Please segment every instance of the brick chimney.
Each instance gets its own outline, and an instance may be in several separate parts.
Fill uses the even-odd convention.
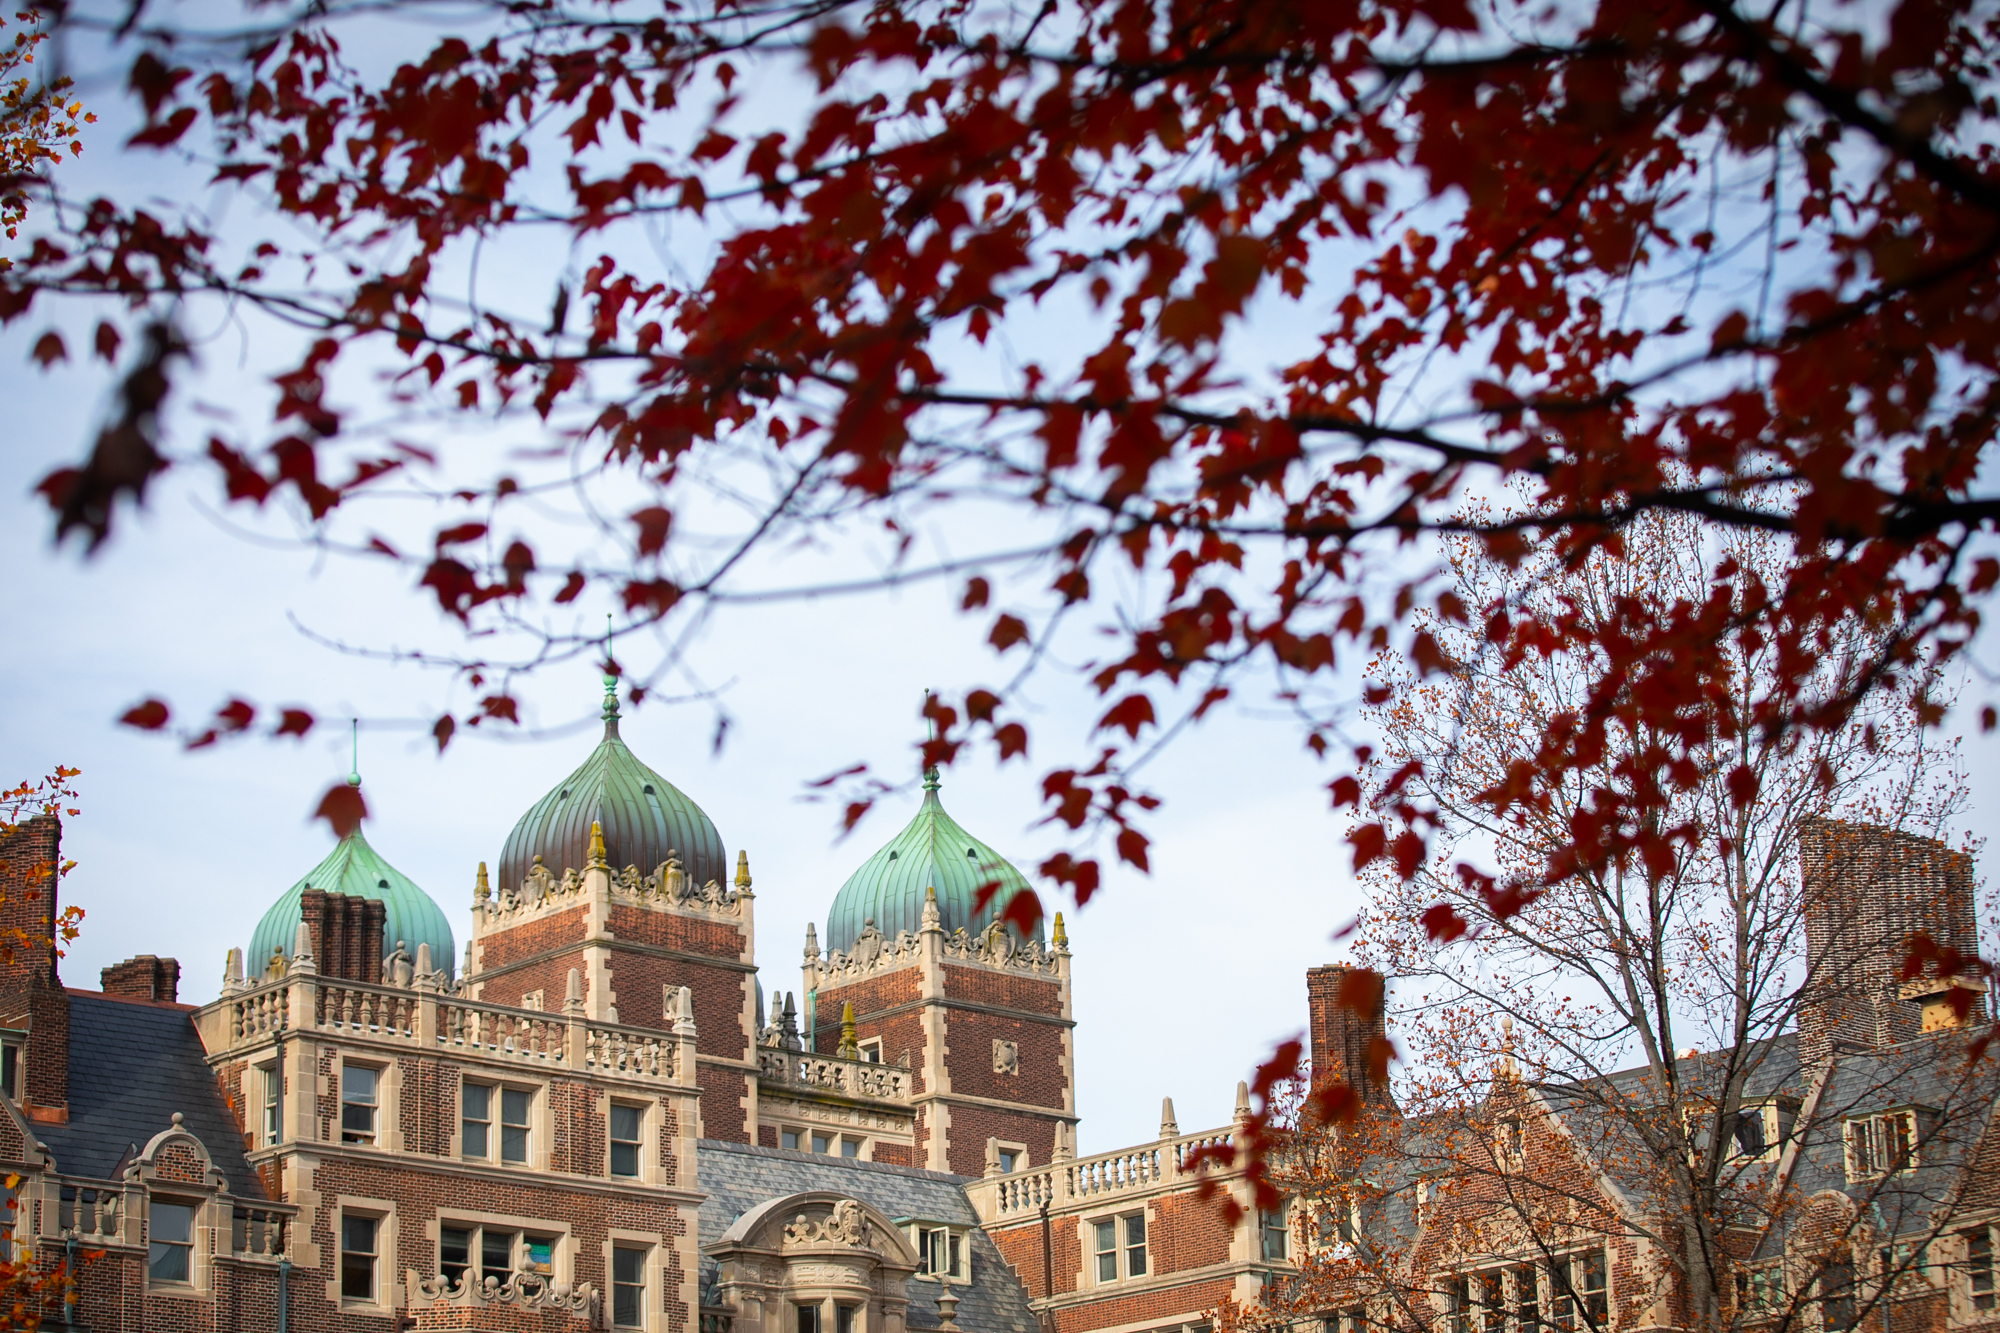
[[[380,900],[308,889],[302,894],[301,910],[310,935],[315,963],[320,976],[369,983],[381,981],[386,907]]]
[[[101,970],[101,990],[106,996],[173,1003],[177,1002],[178,960],[150,955],[140,955]]]
[[[1308,993],[1311,1073],[1315,1085],[1332,1077],[1353,1086],[1366,1104],[1390,1106],[1386,1081],[1368,1078],[1370,1047],[1380,1041],[1386,1048],[1385,997],[1381,984],[1363,969],[1338,964],[1309,969],[1306,975]]]
[[[1909,936],[1920,933],[1969,957],[1978,953],[1972,858],[1940,842],[1880,827],[1814,819],[1803,827],[1800,843],[1802,906],[1806,930],[1807,978],[1800,992],[1800,1058],[1812,1068],[1842,1049],[1876,1048],[1914,1039],[1926,1028],[1926,994],[1944,989],[1937,980],[1906,987],[1899,982]],[[1984,1001],[1977,1001],[1971,1018],[1983,1018]]]
[[[27,1033],[24,1068],[17,1076],[23,1109],[31,1119],[59,1122],[66,1120],[69,1002],[58,975],[55,939],[61,828],[59,818],[46,814],[20,823],[0,841],[0,947],[0,966],[0,1025]]]

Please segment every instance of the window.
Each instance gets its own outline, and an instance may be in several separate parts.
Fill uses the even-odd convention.
[[[490,1155],[490,1138],[493,1088],[487,1085],[468,1082],[462,1085],[461,1102],[461,1151],[464,1158],[485,1161]]]
[[[797,1333],[820,1333],[820,1307],[816,1304],[800,1304],[795,1306],[796,1316],[795,1328]]]
[[[840,1156],[847,1158],[859,1158],[863,1140],[849,1137],[843,1137],[840,1142]]]
[[[853,1333],[856,1313],[858,1306],[843,1304],[836,1307],[836,1333]]]
[[[257,1067],[262,1089],[262,1140],[265,1147],[278,1143],[281,1138],[281,1114],[283,1074],[280,1065],[275,1062]]]
[[[1514,1325],[1518,1333],[1536,1333],[1540,1326],[1539,1274],[1533,1265],[1521,1265],[1510,1270],[1510,1281],[1512,1292]]]
[[[465,1228],[441,1227],[439,1249],[439,1271],[445,1282],[458,1284],[472,1266],[471,1257],[473,1252],[474,1232]]]
[[[1744,1317],[1755,1319],[1770,1317],[1784,1304],[1782,1273],[1779,1264],[1766,1264],[1746,1270],[1739,1270],[1736,1275],[1736,1286],[1739,1311]]]
[[[1123,1278],[1143,1277],[1147,1271],[1145,1218],[1143,1214],[1132,1214],[1123,1217],[1096,1220],[1093,1225],[1097,1277],[1100,1282],[1116,1281],[1121,1275],[1120,1266],[1121,1254],[1123,1261]],[[1122,1246],[1119,1240],[1122,1227]]]
[[[646,1250],[620,1247],[613,1250],[612,1275],[612,1324],[617,1327],[639,1327],[643,1325],[645,1260]]]
[[[1966,1268],[1969,1300],[1973,1310],[1982,1313],[1992,1313],[2000,1303],[1996,1298],[1994,1250],[1990,1229],[1982,1228],[1965,1234],[1966,1252]]]
[[[1503,1288],[1503,1272],[1496,1269],[1480,1273],[1477,1277],[1478,1288],[1479,1328],[1485,1333],[1505,1333],[1506,1306]]]
[[[341,1142],[351,1144],[375,1144],[380,1070],[363,1066],[344,1064],[341,1071]]]
[[[830,1153],[833,1137],[827,1134],[815,1132],[811,1136],[811,1152],[819,1154]]]
[[[16,1042],[0,1043],[0,1094],[11,1100],[17,1099],[19,1094],[19,1071],[21,1048]]]
[[[1281,1202],[1276,1209],[1260,1212],[1261,1257],[1268,1261],[1284,1261],[1288,1256],[1289,1212],[1288,1204]]]
[[[185,1283],[191,1281],[191,1259],[195,1205],[155,1200],[150,1205],[148,1236],[149,1245],[147,1277],[149,1281]]]
[[[967,1279],[966,1254],[963,1235],[949,1228],[919,1226],[915,1232],[916,1247],[919,1255],[918,1275],[963,1280]]]
[[[1605,1257],[1601,1250],[1593,1250],[1556,1260],[1550,1272],[1551,1301],[1554,1326],[1565,1331],[1579,1328],[1579,1306],[1586,1328],[1603,1329],[1608,1316]]]
[[[882,1060],[882,1042],[880,1037],[859,1043],[859,1057],[863,1062],[881,1064]]]
[[[781,1147],[790,1150],[798,1151],[802,1150],[802,1132],[793,1128],[783,1128],[780,1132]]]
[[[1010,1174],[1016,1171],[1021,1155],[1020,1150],[1004,1148],[998,1151],[998,1161],[1000,1172]]]
[[[610,1159],[609,1166],[610,1174],[615,1177],[637,1178],[640,1174],[640,1161],[642,1138],[642,1109],[636,1106],[614,1104],[609,1109]]]
[[[1449,1333],[1470,1333],[1470,1279],[1463,1275],[1452,1278],[1446,1290],[1448,1325]]]
[[[524,1089],[504,1088],[500,1091],[501,1113],[501,1161],[511,1163],[526,1163],[528,1159],[530,1092]]]
[[[340,1244],[340,1294],[344,1299],[373,1300],[376,1294],[376,1271],[378,1222],[376,1218],[343,1213],[341,1217]]]
[[[1817,1284],[1822,1326],[1826,1333],[1847,1333],[1856,1326],[1856,1302],[1852,1265],[1846,1262],[1830,1262],[1822,1269]]]
[[[1760,1106],[1738,1112],[1733,1133],[1734,1150],[1740,1157],[1753,1158],[1762,1158],[1767,1150],[1764,1108]]]
[[[1851,1180],[1907,1171],[1917,1165],[1918,1123],[1916,1111],[1899,1110],[1875,1115],[1851,1118],[1845,1124],[1848,1175]]]
[[[553,1279],[555,1250],[559,1242],[558,1236],[485,1227],[442,1225],[439,1234],[439,1272],[447,1281],[456,1283],[470,1270],[475,1285],[489,1275],[503,1282],[516,1271]]]

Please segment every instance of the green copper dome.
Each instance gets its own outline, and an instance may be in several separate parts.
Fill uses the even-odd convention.
[[[848,951],[867,920],[892,940],[901,930],[920,931],[926,887],[935,887],[942,926],[948,933],[962,927],[976,936],[1003,913],[1017,891],[1033,892],[1024,876],[993,849],[964,831],[944,810],[938,796],[938,781],[934,770],[926,775],[923,802],[914,819],[851,876],[835,897],[828,917],[825,945],[829,950]],[[977,908],[981,887],[999,884],[982,911]],[[1040,943],[1044,935],[1038,923],[1033,937]]]
[[[325,859],[276,901],[256,927],[246,962],[246,972],[254,977],[262,974],[275,948],[290,957],[302,916],[301,899],[306,888],[383,901],[386,909],[383,944],[385,957],[401,939],[413,960],[420,943],[430,945],[432,965],[450,975],[455,967],[454,935],[442,910],[421,888],[386,862],[365,839],[358,826],[340,840]]]
[[[614,869],[632,865],[649,874],[674,852],[694,884],[728,883],[729,868],[720,834],[704,812],[672,784],[639,760],[620,738],[613,680],[607,682],[603,739],[583,764],[521,817],[503,845],[495,888],[518,889],[538,854],[549,871],[559,877],[565,869],[587,867],[592,823],[601,824],[607,860]]]

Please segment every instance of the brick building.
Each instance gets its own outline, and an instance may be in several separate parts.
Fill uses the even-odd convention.
[[[1026,880],[945,813],[933,774],[916,818],[852,875],[807,939],[798,991],[760,985],[751,872],[698,806],[625,746],[609,692],[603,739],[577,770],[531,806],[504,840],[493,877],[481,862],[462,953],[445,914],[355,831],[282,895],[228,962],[221,997],[200,1007],[178,1002],[179,965],[146,955],[103,971],[99,992],[65,988],[48,951],[22,951],[0,970],[0,1167],[18,1176],[13,1243],[75,1273],[73,1295],[46,1310],[47,1325],[106,1333],[389,1333],[406,1327],[539,1333],[625,1328],[663,1333],[1185,1333],[1294,1283],[1318,1238],[1303,1213],[1259,1214],[1241,1176],[1195,1162],[1237,1126],[1181,1133],[1169,1101],[1154,1141],[1078,1158],[1069,949],[1060,920],[1026,935],[1002,915]],[[1845,841],[1828,825],[1806,855],[1818,1008],[1766,1079],[1769,1106],[1847,1096],[1870,1121],[1942,1103],[1943,990],[1899,983],[1839,925],[1846,867],[1900,875],[1909,892],[1859,914],[1884,933],[1921,908],[1972,940],[1970,868],[1930,844]],[[1435,1320],[1455,1333],[1534,1333],[1521,1321],[1473,1324],[1448,1295],[1493,1271],[1534,1271],[1532,1258],[1454,1250],[1409,1181],[1383,1177],[1355,1231],[1436,1280]],[[1515,1122],[1530,1174],[1615,1178],[1563,1092],[1501,1077],[1488,1103]],[[1976,1116],[1944,1134],[1927,1118],[1923,1169],[1961,1182],[1972,1228],[2000,1224],[2000,1155]],[[1360,1077],[1383,1018],[1343,1007],[1343,970],[1307,976],[1312,1061],[1320,1076]],[[1992,1304],[1991,1254],[1959,1226],[1963,1279],[1936,1301],[1982,1317]],[[1789,1149],[1781,1170],[1815,1175],[1822,1213],[1842,1191],[1839,1135]],[[1591,1281],[1628,1296],[1646,1256],[1599,1238]],[[10,862],[59,852],[56,820],[22,825]],[[9,895],[6,924],[45,929],[57,904]],[[1411,1321],[1361,1300],[1322,1312],[1334,1323]],[[1195,1190],[1205,1176],[1245,1209],[1233,1225]],[[1910,1099],[1872,1107],[1885,1062]],[[1386,1088],[1366,1086],[1366,1104],[1393,1119]],[[1745,1265],[1772,1263],[1767,1237],[1744,1249]],[[1591,1250],[1582,1224],[1564,1253]]]

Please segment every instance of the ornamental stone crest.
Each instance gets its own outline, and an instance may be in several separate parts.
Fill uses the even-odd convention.
[[[1013,1075],[1018,1074],[1018,1046],[1016,1042],[1002,1039],[994,1039],[992,1043],[993,1063],[993,1072]]]
[[[811,1220],[801,1211],[783,1228],[783,1239],[786,1246],[841,1244],[852,1246],[868,1246],[871,1242],[872,1226],[856,1200],[844,1199],[835,1202],[828,1216],[817,1222]]]

